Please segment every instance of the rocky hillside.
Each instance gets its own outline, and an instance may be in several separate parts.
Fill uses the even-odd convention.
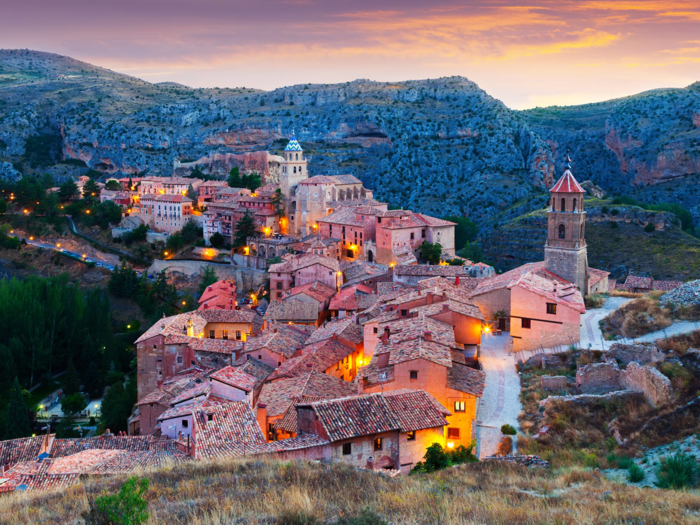
[[[700,224],[700,128],[700,81],[684,89],[659,89],[622,99],[578,106],[541,108],[520,112],[525,122],[538,136],[549,144],[556,159],[561,160],[564,151],[569,149],[573,158],[575,171],[581,180],[589,179],[610,192],[631,195],[646,202],[678,202],[693,213],[696,223]]]
[[[195,161],[207,171],[223,176],[234,164],[276,178],[280,152],[293,128],[306,150],[312,174],[355,173],[383,199],[396,206],[408,207],[438,215],[465,213],[482,225],[491,225],[497,214],[516,205],[517,214],[527,211],[560,172],[565,148],[571,150],[579,180],[589,179],[609,191],[636,195],[644,199],[682,202],[698,214],[697,172],[700,154],[700,86],[651,92],[621,100],[583,106],[514,112],[463,77],[389,83],[362,80],[336,85],[296,85],[268,92],[252,89],[194,89],[172,83],[153,84],[62,56],[23,50],[0,50],[0,162],[11,177],[9,161],[23,173],[48,172],[61,176],[94,170],[106,174],[132,173],[173,174],[175,160],[184,163],[177,173],[187,172]]]
[[[682,231],[677,217],[673,213],[648,211],[636,206],[614,205],[611,200],[592,199],[586,202],[587,221],[586,226],[586,236],[590,266],[611,271],[613,278],[624,280],[629,273],[652,276],[656,279],[686,280],[700,276],[700,240]],[[497,221],[498,225],[482,240],[486,259],[502,271],[511,269],[527,262],[543,260],[547,229],[547,211],[543,207],[532,212],[513,218],[507,212],[502,215],[508,218]],[[645,227],[650,222],[656,229],[652,232],[646,232]]]

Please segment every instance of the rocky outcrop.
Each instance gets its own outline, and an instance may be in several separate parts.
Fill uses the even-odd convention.
[[[234,167],[238,167],[241,173],[257,173],[261,175],[264,183],[279,183],[280,167],[283,157],[275,155],[271,155],[266,151],[259,151],[240,154],[225,153],[221,154],[217,153],[210,156],[205,156],[193,162],[186,162],[174,161],[174,175],[183,176],[190,174],[194,168],[198,168],[207,174],[216,176],[222,180],[228,177],[230,170]]]

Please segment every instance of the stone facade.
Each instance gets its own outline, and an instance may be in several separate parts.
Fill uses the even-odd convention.
[[[626,388],[632,391],[643,393],[648,403],[654,407],[665,404],[671,401],[674,395],[670,380],[655,368],[649,365],[645,366],[632,362],[620,375],[620,383]]]
[[[569,385],[567,376],[541,376],[541,388],[545,390],[556,391],[567,389]]]
[[[615,343],[608,349],[607,354],[613,357],[620,363],[624,365],[634,362],[641,364],[645,364],[660,361],[663,355],[654,344],[627,344]]]
[[[597,363],[578,367],[576,377],[576,386],[584,393],[594,393],[620,389],[620,370],[616,362],[613,361],[609,362]]]

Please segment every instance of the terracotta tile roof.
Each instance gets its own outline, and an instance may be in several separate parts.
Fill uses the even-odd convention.
[[[433,277],[438,276],[445,277],[466,276],[465,266],[433,265],[429,265],[415,264],[413,265],[399,265],[394,267],[394,275],[401,276],[419,276]]]
[[[299,450],[324,446],[329,444],[329,441],[323,439],[318,436],[311,434],[281,440],[262,443],[229,443],[205,449],[199,456],[204,459],[220,459],[259,455],[270,454]]]
[[[390,345],[419,338],[425,338],[425,333],[430,333],[433,342],[448,347],[456,347],[456,342],[454,336],[454,330],[452,326],[427,316],[421,316],[414,318],[408,318],[380,323],[378,335],[383,335],[384,328],[388,326],[390,330],[390,334],[389,341]]]
[[[197,385],[196,381],[199,380],[201,382],[206,381],[206,373],[196,369],[193,374],[186,374],[182,376],[176,376],[167,380],[157,389],[147,395],[136,403],[137,406],[154,403],[160,404],[164,406],[168,406],[172,399]]]
[[[224,310],[209,309],[205,310],[198,310],[197,313],[208,323],[245,323],[252,324],[256,315],[256,313],[250,310]]]
[[[141,199],[141,203],[144,203],[148,201],[164,202],[173,203],[180,203],[193,202],[193,200],[186,196],[174,194],[146,194]]]
[[[191,338],[188,343],[188,346],[193,350],[197,351],[230,355],[234,352],[242,347],[242,341],[238,341],[234,339],[214,339],[201,337],[203,338]],[[235,334],[232,333],[229,335],[234,338]]]
[[[228,385],[241,389],[247,392],[252,392],[258,383],[257,377],[247,374],[239,368],[228,366],[213,373],[210,377],[212,380],[216,380]]]
[[[287,360],[281,364],[270,378],[272,380],[282,377],[291,377],[298,376],[311,371],[324,372],[334,365],[353,353],[356,350],[343,345],[331,339],[327,339],[322,341],[305,346],[302,350],[302,355]]]
[[[391,410],[394,414],[400,426],[401,432],[406,432],[438,427],[448,425],[445,417],[452,414],[431,395],[421,390],[402,389],[398,391],[391,391],[382,393]]]
[[[567,169],[559,180],[550,191],[550,193],[586,193],[576,180],[571,171]]]
[[[341,397],[351,395],[356,392],[357,387],[350,383],[325,374],[312,371],[302,375],[288,379],[281,379],[264,385],[259,398],[259,403],[264,403],[267,407],[268,417],[275,417],[283,415],[293,401],[304,396],[331,398]]]
[[[467,297],[480,283],[483,279],[466,276],[460,276],[459,281],[459,285],[456,285],[456,277],[451,277],[447,278],[445,277],[440,276],[421,280],[417,284],[418,289],[425,289],[436,288],[440,290],[452,290],[457,289],[467,294]]]
[[[257,359],[246,359],[246,356],[242,356],[233,366],[240,369],[243,372],[256,378],[256,387],[267,380],[268,377],[274,372],[274,368]]]
[[[94,449],[109,450],[124,450],[134,452],[147,452],[145,451],[157,452],[176,453],[177,449],[176,443],[169,439],[163,438],[159,439],[151,436],[113,436],[111,437],[99,436],[97,437],[70,439],[56,439],[53,443],[50,454],[50,458],[59,458],[75,454],[84,450]]]
[[[316,175],[304,180],[299,183],[301,185],[306,185],[327,184],[329,185],[337,182],[330,177],[323,175]]]
[[[347,317],[342,319],[329,322],[317,329],[307,340],[305,344],[312,344],[327,339],[331,338],[335,335],[341,338],[348,340],[357,345],[364,342],[364,333],[362,327],[354,322],[353,317]]]
[[[433,341],[426,341],[423,336],[412,339],[393,343],[391,342],[386,346],[381,342],[375,349],[375,353],[372,360],[388,352],[390,355],[388,364],[393,365],[418,359],[423,359],[442,366],[448,367],[452,366],[451,348]]]
[[[417,265],[418,260],[411,247],[409,246],[399,246],[392,250],[396,264],[400,266],[413,265]]]
[[[653,281],[653,277],[647,277],[628,275],[624,284],[629,289],[635,288],[646,289],[652,290]]]
[[[264,348],[271,352],[290,357],[293,355],[297,348],[303,346],[316,328],[312,326],[296,325],[289,325],[275,322],[271,322],[261,335],[247,340],[243,352],[245,354],[252,353]]]
[[[319,312],[318,304],[299,300],[292,298],[287,298],[280,300],[272,300],[265,314],[264,319],[269,321],[273,320],[285,322],[289,321],[306,322],[312,323],[318,320]]]
[[[380,433],[400,430],[401,426],[386,400],[381,394],[370,394],[316,402],[310,405],[331,442]]]
[[[325,399],[324,397],[302,396],[299,398],[295,397],[292,401],[282,417],[274,423],[274,429],[285,431],[289,433],[298,434],[297,415],[296,407],[300,404],[307,404]]]
[[[336,292],[333,288],[321,282],[314,282],[304,285],[295,287],[290,290],[288,297],[293,297],[300,294],[304,294],[322,303],[333,297]]]
[[[589,285],[593,285],[599,282],[610,275],[610,273],[602,270],[591,268],[589,266]]]
[[[370,224],[369,218],[364,220],[357,216],[357,212],[355,208],[345,207],[341,207],[332,213],[317,220],[316,222],[359,227],[363,227]]]
[[[204,396],[208,394],[211,388],[211,384],[208,380],[203,380],[203,381],[196,383],[186,390],[185,390],[175,397],[171,399],[170,404],[174,406],[178,404],[200,396]]]
[[[518,287],[522,288],[538,295],[558,304],[565,305],[581,313],[585,313],[586,309],[582,294],[574,284],[565,281],[562,283],[539,275],[531,272],[523,275],[509,286],[509,288]]]
[[[681,281],[661,281],[653,280],[653,290],[669,292],[678,288],[685,283]]]
[[[482,397],[485,385],[486,376],[485,372],[461,365],[456,364],[447,369],[447,377],[446,386],[451,389],[463,392],[478,397]]]
[[[209,394],[206,398],[200,399],[192,403],[188,403],[173,407],[162,413],[157,419],[160,422],[170,419],[192,415],[194,410],[201,409],[209,409],[221,405],[227,404],[231,402],[231,400]]]
[[[4,441],[0,441],[0,467],[7,465],[13,465],[17,463],[35,460],[41,452],[44,445],[45,436],[38,436]]]
[[[205,449],[231,443],[265,443],[265,438],[258,424],[254,413],[248,403],[236,401],[219,406],[207,408],[196,408],[194,414],[193,435],[196,443],[197,455],[202,454]]]
[[[486,293],[492,292],[501,289],[506,289],[514,282],[526,273],[539,270],[544,269],[544,261],[526,264],[504,273],[490,278],[482,279],[472,293],[472,296],[477,296]]]
[[[302,254],[287,256],[284,262],[271,265],[268,270],[268,274],[277,273],[292,273],[297,271],[317,264],[325,267],[333,271],[337,272],[339,269],[338,261],[331,258],[311,253],[304,253]]]
[[[412,308],[408,313],[415,314],[420,314],[431,317],[432,316],[438,315],[446,311],[451,311],[463,315],[484,321],[483,315],[477,306],[472,303],[468,304],[450,299],[448,300],[423,306]]]
[[[386,294],[399,292],[404,293],[408,291],[415,290],[417,287],[400,282],[379,282],[376,284],[377,288],[377,293],[381,296]]]
[[[379,296],[373,290],[362,284],[357,284],[343,289],[334,296],[329,305],[330,310],[362,310],[372,307],[376,302]]]

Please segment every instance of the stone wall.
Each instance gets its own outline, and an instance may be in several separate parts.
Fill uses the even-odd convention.
[[[587,394],[560,396],[550,396],[540,401],[539,406],[547,409],[550,404],[557,402],[566,402],[578,405],[589,405],[587,404],[624,399],[631,399],[637,396],[642,397],[641,393],[628,390],[622,390],[604,394]]]
[[[607,352],[607,355],[611,356],[624,365],[634,362],[641,364],[645,364],[658,361],[662,359],[662,354],[654,344],[628,344],[614,343]]]
[[[616,362],[613,361],[609,362],[597,363],[578,367],[576,377],[576,386],[584,393],[603,392],[620,388],[620,370]]]
[[[168,273],[174,272],[178,272],[190,277],[192,277],[202,273],[207,266],[212,267],[215,271],[219,279],[234,280],[239,291],[248,291],[261,285],[267,280],[268,276],[267,272],[251,268],[244,268],[227,264],[213,263],[202,261],[180,260],[171,259],[173,260],[155,260],[149,268],[148,273],[154,275],[164,270]]]
[[[621,372],[620,379],[621,385],[630,390],[643,393],[648,403],[655,407],[669,402],[674,397],[674,392],[669,379],[652,366],[642,366],[637,363],[633,362],[628,365],[627,369]]]
[[[568,378],[565,376],[541,376],[541,386],[544,390],[557,391],[563,390],[568,388]]]

